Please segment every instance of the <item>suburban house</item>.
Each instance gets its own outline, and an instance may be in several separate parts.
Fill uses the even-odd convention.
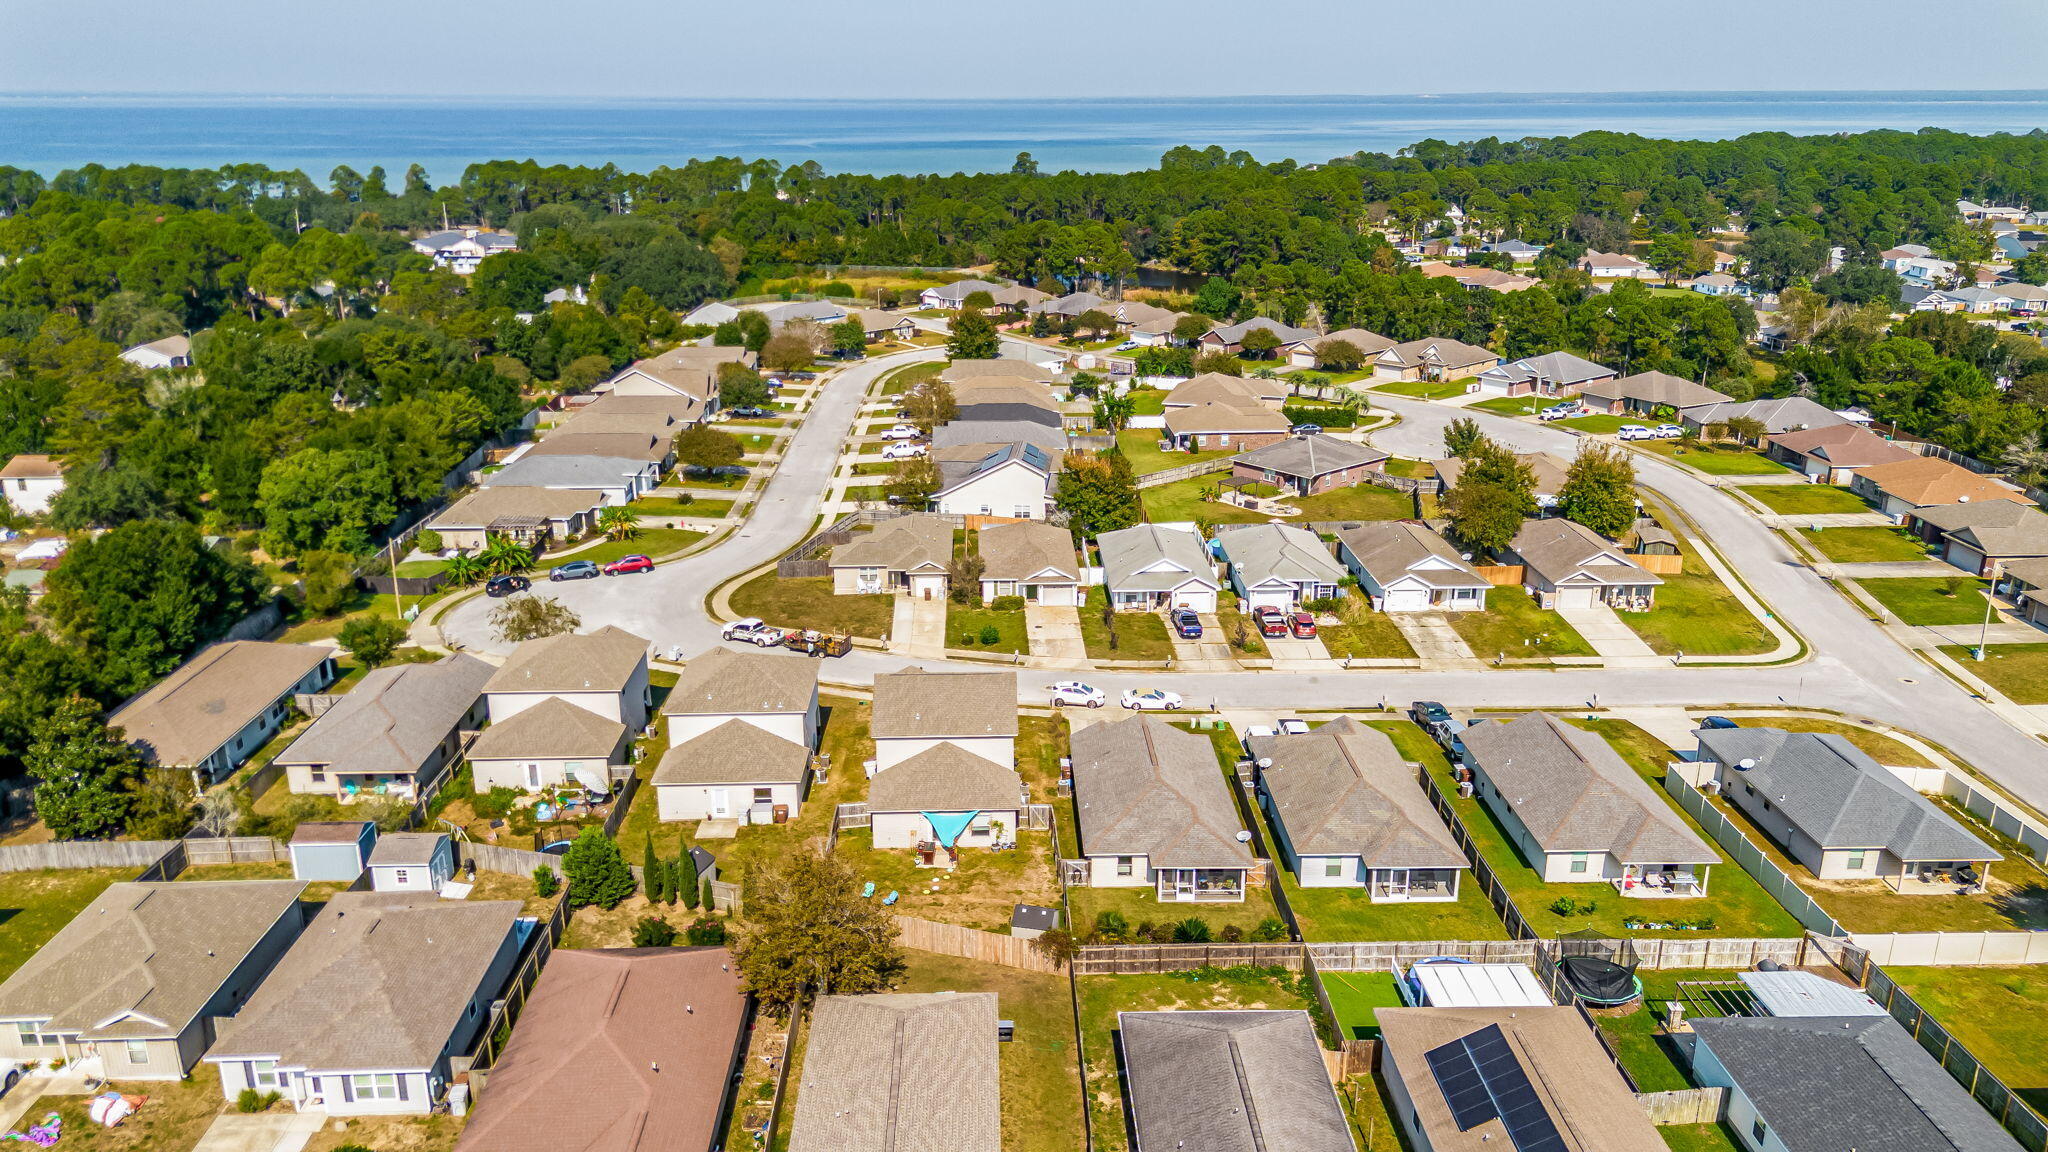
[[[1291,436],[1234,457],[1232,472],[1233,478],[1273,485],[1302,498],[1359,484],[1367,480],[1367,473],[1388,458],[1388,454],[1366,445],[1328,435]]]
[[[977,548],[983,562],[980,597],[985,605],[999,597],[1022,596],[1028,604],[1056,607],[1078,607],[1083,601],[1082,576],[1069,530],[1039,520],[987,526],[977,532]]]
[[[939,514],[1000,516],[1043,521],[1050,510],[1052,478],[1058,467],[1053,456],[1034,444],[1012,443],[998,447],[973,463],[941,464],[944,483],[933,496],[933,507]]]
[[[1370,359],[1375,379],[1402,381],[1454,381],[1474,377],[1499,363],[1501,359],[1490,350],[1447,338],[1427,338],[1393,345]]]
[[[1578,1007],[1509,1007],[1400,1007],[1375,1009],[1381,1040],[1377,1073],[1391,1100],[1391,1110],[1417,1152],[1506,1152],[1510,1149],[1582,1152],[1644,1152],[1665,1142]]]
[[[26,516],[42,515],[48,511],[51,503],[64,486],[63,468],[55,458],[38,454],[18,454],[9,459],[4,467],[0,467],[0,498],[18,514]]]
[[[977,279],[965,279],[941,286],[924,289],[920,294],[920,306],[925,309],[957,310],[963,307],[966,298],[976,292],[987,292],[993,297],[1007,287],[1003,284]]]
[[[1621,547],[1580,524],[1561,518],[1526,521],[1512,542],[1502,562],[1524,566],[1524,584],[1544,608],[1567,610],[1606,607],[1645,612],[1654,603],[1655,589],[1664,581],[1637,564]]]
[[[632,459],[653,467],[657,478],[670,470],[674,463],[673,435],[643,431],[586,431],[566,429],[549,433],[528,449],[521,459],[556,456]]]
[[[1532,263],[1544,251],[1546,246],[1534,244],[1518,239],[1510,239],[1483,244],[1478,250],[1483,253],[1503,253],[1508,255],[1517,263]]]
[[[796,1152],[1003,1152],[997,997],[994,993],[936,993],[822,996],[817,999],[803,1060],[789,1149]]]
[[[1174,449],[1195,452],[1223,450],[1245,451],[1267,446],[1287,438],[1291,427],[1285,415],[1277,409],[1260,404],[1206,402],[1195,405],[1168,409],[1164,417],[1165,438]]]
[[[835,595],[886,594],[905,592],[920,600],[944,599],[948,591],[955,530],[951,521],[941,516],[919,513],[892,518],[832,549],[827,560]]]
[[[518,237],[510,233],[468,227],[431,233],[414,240],[412,244],[414,250],[431,258],[436,267],[445,268],[460,275],[472,274],[481,262],[490,255],[518,250]]]
[[[1419,766],[1402,758],[1387,735],[1346,716],[1305,733],[1255,738],[1250,749],[1258,759],[1257,796],[1273,834],[1277,853],[1302,887],[1363,888],[1372,902],[1455,901],[1467,860],[1418,783]]]
[[[821,718],[818,663],[788,654],[718,646],[709,649],[690,660],[678,677],[660,711],[668,726],[669,747],[677,748],[735,718],[807,748],[816,747]]]
[[[284,767],[290,792],[343,797],[374,793],[419,798],[461,759],[465,737],[481,729],[488,713],[481,694],[497,669],[474,657],[456,652],[431,663],[397,663],[370,670],[353,690],[338,699],[272,762]]]
[[[426,526],[441,536],[444,548],[473,553],[483,550],[495,534],[539,551],[553,544],[577,540],[593,527],[598,508],[606,502],[604,493],[596,489],[494,486],[478,488],[437,513]]]
[[[587,634],[565,633],[521,643],[484,686],[490,718],[494,726],[553,697],[637,731],[647,725],[651,706],[646,639],[609,624]]]
[[[1692,1020],[1691,1075],[1704,1088],[1726,1088],[1725,1123],[1746,1152],[1836,1152],[1841,1149],[1897,1149],[1915,1152],[2020,1152],[2021,1146],[1898,1021],[1881,1012],[1848,1016],[1715,1017]]]
[[[333,648],[253,641],[228,641],[208,646],[153,686],[118,708],[107,721],[158,766],[189,769],[201,790],[231,773],[282,729],[292,712],[294,695],[318,692],[333,682],[338,672]]]
[[[1028,444],[1052,459],[1068,450],[1068,438],[1063,426],[1064,422],[1057,414],[1030,408],[1029,416],[1017,411],[1018,406],[1004,406],[1012,409],[1013,415],[1000,419],[956,419],[934,429],[930,441],[934,460],[967,456],[977,461],[1000,449],[1013,444]],[[946,450],[958,450],[957,455]]]
[[[1270,332],[1278,341],[1277,348],[1315,337],[1317,333],[1311,330],[1294,327],[1266,317],[1254,317],[1241,322],[1213,328],[1199,339],[1196,346],[1203,351],[1218,351],[1231,355],[1239,355],[1243,350],[1243,341],[1247,333],[1256,330]]]
[[[1472,725],[1461,732],[1478,797],[1499,820],[1520,853],[1547,883],[1609,883],[1625,897],[1705,896],[1709,867],[1721,860],[1715,849],[1689,828],[1681,816],[1602,737],[1569,725],[1548,713],[1534,712],[1509,720],[1493,720]]]
[[[1142,525],[1100,533],[1097,540],[1109,603],[1119,610],[1150,610],[1184,606],[1203,613],[1215,612],[1220,584],[1201,538],[1191,529],[1152,524]]]
[[[717,408],[717,377],[720,366],[726,363],[757,364],[757,355],[742,347],[686,344],[653,357],[634,362],[600,387],[607,395],[623,397],[653,397],[691,401],[693,421]]]
[[[40,948],[31,948],[24,962],[0,986],[0,1062],[57,1059],[74,1062],[96,1055],[107,1080],[181,1080],[214,1041],[216,1019],[236,1012],[299,934],[305,922],[299,899],[307,885],[297,879],[196,882],[118,882],[109,886]]]
[[[1020,775],[1011,767],[995,762],[956,743],[942,741],[879,770],[868,781],[867,803],[871,822],[871,843],[875,849],[908,848],[919,850],[922,865],[952,868],[962,848],[1015,846],[1026,794]]]
[[[1987,578],[1998,579],[2010,563],[2048,557],[2048,517],[2038,506],[2009,499],[1992,499],[1979,502],[1940,504],[1915,509],[1907,514],[1907,527],[1941,548],[1941,558],[1960,569]]]
[[[1441,536],[1424,525],[1406,521],[1371,521],[1338,530],[1337,559],[1354,575],[1378,612],[1483,610],[1491,584]]]
[[[1657,275],[1656,271],[1647,264],[1629,255],[1588,250],[1578,261],[1577,267],[1596,279],[1609,278],[1651,279]]]
[[[1209,402],[1247,408],[1268,407],[1277,410],[1287,397],[1289,386],[1285,381],[1270,381],[1211,372],[1199,374],[1175,386],[1165,394],[1161,401],[1162,408],[1168,412],[1178,408],[1193,408]]]
[[[125,361],[145,370],[171,369],[189,367],[192,363],[192,349],[190,337],[179,334],[125,348],[118,356]]]
[[[643,395],[605,393],[564,398],[572,405],[566,412],[556,431],[594,432],[615,431],[646,431],[672,437],[701,418],[703,411],[701,401],[671,392],[661,391]]]
[[[731,718],[671,748],[651,778],[657,800],[659,818],[664,821],[737,820],[744,825],[782,823],[799,817],[811,775],[812,747],[740,718]]]
[[[1653,371],[1587,383],[1578,398],[1582,407],[1612,415],[1634,414],[1652,417],[1665,410],[1674,413],[1683,408],[1732,402],[1732,398],[1711,388],[1662,372]]]
[[[456,1152],[708,1152],[722,1148],[745,1053],[752,1004],[725,948],[560,949],[552,955],[529,995],[509,1041],[489,1072],[489,1083],[455,1145]]]
[[[1856,424],[1844,423],[1769,436],[1766,440],[1766,455],[1824,484],[1844,485],[1849,483],[1859,469],[1920,458],[1918,454]]]
[[[244,1088],[279,1092],[295,1109],[335,1115],[430,1114],[443,1099],[452,1077],[451,1060],[468,1052],[489,1021],[492,1004],[506,986],[532,924],[521,925],[522,905],[516,901],[448,901],[431,894],[346,891],[332,896],[205,1057],[219,1068],[224,1097],[231,1104]]]
[[[1370,365],[1373,358],[1397,344],[1392,339],[1364,329],[1348,328],[1298,341],[1287,348],[1290,365],[1299,368],[1318,368],[1323,347],[1338,342],[1349,344],[1363,354],[1365,365]]]
[[[379,892],[421,892],[438,893],[455,875],[457,860],[453,838],[445,832],[393,832],[380,835],[366,862],[371,879],[371,890]]]
[[[1303,602],[1335,597],[1346,572],[1314,532],[1289,525],[1270,523],[1233,527],[1218,533],[1217,539],[1228,559],[1230,581],[1245,611],[1269,606],[1286,611],[1296,610]]]
[[[1746,295],[1748,290],[1734,276],[1721,272],[1714,272],[1688,280],[1685,286],[1691,292],[1715,297]]]
[[[1217,768],[1214,749],[1206,737],[1179,729],[1160,719],[1138,714],[1076,728],[1071,737],[1073,797],[1083,862],[1066,864],[1090,887],[1150,887],[1161,902],[1243,902],[1248,872],[1256,868],[1229,784]]]
[[[1853,492],[1876,506],[1881,513],[1899,520],[1929,506],[2002,501],[2033,507],[2032,503],[2019,488],[1935,456],[1918,456],[1914,458],[1859,469],[1850,486]]]
[[[534,792],[578,784],[588,792],[600,795],[610,792],[615,766],[625,766],[633,732],[624,723],[559,696],[547,696],[484,729],[468,747],[467,758],[478,794],[499,786]]]
[[[1291,1152],[1357,1152],[1351,1126],[1326,1070],[1322,1048],[1307,1012],[1299,1010],[1211,1010],[1203,1011],[1122,1011],[1116,1018],[1132,1123],[1132,1152],[1261,1149]]]
[[[583,490],[583,497],[595,496],[594,507],[628,504],[659,486],[662,473],[660,462],[634,458],[538,454],[530,451],[496,471],[480,475],[477,482],[484,488],[504,487]]]
[[[1529,467],[1533,476],[1532,494],[1545,515],[1552,508],[1568,474],[1570,462],[1554,454],[1545,452],[1514,453],[1516,460]],[[1455,485],[1465,466],[1465,460],[1460,457],[1449,457],[1431,462],[1445,489]]]
[[[774,331],[803,320],[826,328],[847,319],[848,311],[844,305],[827,300],[765,302],[736,305],[720,301],[707,302],[684,317],[684,324],[715,326],[736,319],[743,313],[755,312],[768,319]]]
[[[867,340],[871,342],[885,340],[910,341],[919,331],[914,320],[908,316],[876,309],[861,309],[853,315],[862,325]]]
[[[900,672],[875,675],[869,733],[875,745],[877,771],[885,770],[941,744],[950,743],[1006,769],[1014,764],[1017,731],[1017,674],[1013,671],[929,672],[914,667]]]
[[[1996,587],[1998,592],[2013,599],[2022,618],[2039,627],[2048,626],[2048,558],[2014,560],[2001,565],[2002,571]]]
[[[1992,862],[2002,859],[1998,850],[1988,845],[1891,771],[1839,735],[1746,727],[1698,732],[1700,764],[1712,772],[1722,794],[1818,879],[1887,879],[1899,890],[1953,892],[1958,884],[1981,886]]]
[[[1050,386],[1060,381],[1060,367],[1056,364],[1040,364],[1021,358],[1000,357],[988,359],[961,359],[950,361],[941,371],[940,379],[959,390],[971,381],[996,380]]]
[[[1848,422],[1844,417],[1809,399],[1797,396],[1776,399],[1718,402],[1680,408],[1678,421],[1688,431],[1702,436],[1724,429],[1730,420],[1746,417],[1760,421],[1765,436],[1810,428],[1819,428]]]
[[[1562,398],[1577,395],[1584,387],[1616,379],[1618,374],[1612,369],[1563,351],[1555,351],[1543,355],[1499,364],[1480,372],[1478,379],[1482,390],[1508,396],[1534,395],[1547,398]]]
[[[1429,262],[1419,266],[1417,270],[1424,276],[1453,279],[1467,289],[1506,292],[1522,291],[1540,284],[1540,280],[1483,266],[1454,265],[1440,262]]]

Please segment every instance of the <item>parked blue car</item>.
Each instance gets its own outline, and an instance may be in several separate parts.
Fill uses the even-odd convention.
[[[595,579],[602,575],[601,568],[592,560],[579,560],[567,563],[552,569],[549,574],[549,580],[555,582],[580,579]]]

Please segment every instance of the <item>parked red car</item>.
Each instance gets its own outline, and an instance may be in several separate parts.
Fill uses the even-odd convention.
[[[1291,616],[1289,621],[1293,637],[1301,639],[1314,639],[1318,635],[1316,622],[1312,614],[1305,612],[1296,612]]]
[[[616,575],[640,572],[652,572],[656,565],[647,555],[629,555],[604,566],[603,572],[607,575]]]
[[[1279,609],[1268,606],[1260,606],[1253,611],[1253,618],[1262,636],[1269,637],[1284,637],[1289,633],[1285,615]]]

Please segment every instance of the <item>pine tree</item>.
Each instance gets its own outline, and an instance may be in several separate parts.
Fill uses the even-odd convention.
[[[656,855],[651,836],[646,837],[642,868],[642,886],[650,902],[660,902],[663,889],[661,863]]]
[[[686,843],[682,848],[676,867],[679,885],[686,908],[693,911],[700,907],[700,882],[694,858]]]
[[[706,911],[716,911],[716,907],[712,882],[709,878],[705,878],[702,883],[701,890],[701,903]]]
[[[616,844],[597,827],[587,827],[579,834],[566,853],[562,865],[569,882],[568,900],[575,906],[593,905],[609,909],[615,907],[635,890],[635,881]]]

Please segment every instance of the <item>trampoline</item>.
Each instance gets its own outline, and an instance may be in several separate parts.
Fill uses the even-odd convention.
[[[1609,1007],[1630,1003],[1643,996],[1643,986],[1632,969],[1593,956],[1571,956],[1558,961],[1558,967],[1567,985],[1579,999],[1594,1006]]]

